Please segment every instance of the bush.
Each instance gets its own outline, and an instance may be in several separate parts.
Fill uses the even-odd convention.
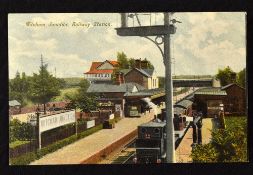
[[[20,140],[24,141],[25,140],[29,140],[33,138],[33,126],[29,123],[20,122],[18,119],[12,119],[14,120],[10,121],[9,132],[9,141],[12,142],[17,141],[15,140]]]
[[[10,143],[9,144],[9,148],[12,148],[13,149],[22,145],[29,143],[31,141],[24,141],[16,140]]]
[[[209,144],[201,145],[196,145],[196,146],[193,150],[191,156],[194,161],[194,162],[198,163],[211,162],[216,162],[218,161],[217,157],[217,153],[218,154],[216,149],[215,149],[211,143],[207,143]]]
[[[75,135],[73,135],[67,138],[60,141],[54,143],[35,152],[31,152],[15,158],[11,158],[10,161],[11,165],[26,165],[38,159],[39,159],[45,155],[53,152],[61,148],[74,142],[78,140],[94,133],[102,129],[102,124],[99,125],[94,127],[87,130],[83,132],[78,134],[77,136]]]
[[[245,117],[227,117],[225,121],[226,125],[226,129],[218,129],[212,132],[212,140],[210,143],[203,145],[199,145],[195,147],[192,151],[192,152],[191,156],[194,162],[244,162],[248,161],[247,154],[247,118]]]

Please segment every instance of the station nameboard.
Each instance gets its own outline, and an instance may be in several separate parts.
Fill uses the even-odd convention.
[[[51,115],[43,117],[40,118],[40,132],[42,132],[56,128],[67,124],[74,123],[75,121],[75,111],[73,110],[71,111],[69,111],[61,113]]]

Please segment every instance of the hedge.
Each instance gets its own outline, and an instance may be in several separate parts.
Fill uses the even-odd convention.
[[[16,140],[16,141],[9,143],[9,148],[12,148],[13,149],[19,146],[29,143],[30,141]]]
[[[39,159],[45,155],[53,152],[61,148],[74,142],[78,140],[94,133],[102,129],[103,128],[102,124],[99,125],[94,127],[87,130],[83,132],[78,134],[77,136],[75,135],[73,135],[67,138],[60,141],[54,143],[35,152],[31,152],[15,158],[11,158],[10,160],[10,164],[13,165],[26,165],[34,161]]]

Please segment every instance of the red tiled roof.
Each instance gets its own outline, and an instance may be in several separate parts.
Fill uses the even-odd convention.
[[[118,61],[112,61],[108,60],[108,62],[112,64],[114,66],[118,65]]]
[[[98,66],[99,66],[104,62],[92,62],[92,64],[90,68],[90,72],[92,70],[96,70]]]
[[[107,73],[111,74],[113,71],[113,69],[108,69],[100,70],[96,69],[105,62],[107,61],[114,66],[117,66],[118,64],[118,62],[116,61],[107,60],[103,62],[92,62],[92,64],[89,71],[83,74],[100,74]]]

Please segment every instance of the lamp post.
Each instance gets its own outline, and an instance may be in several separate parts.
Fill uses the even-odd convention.
[[[161,53],[165,67],[165,85],[166,101],[165,99],[166,107],[166,163],[175,163],[175,141],[174,128],[173,119],[174,115],[173,106],[173,88],[172,77],[171,64],[170,41],[170,35],[176,33],[176,28],[173,24],[177,22],[182,23],[179,21],[174,20],[176,19],[170,20],[170,18],[170,13],[164,13],[164,25],[158,25],[142,26],[137,13],[127,15],[126,13],[121,13],[121,27],[116,29],[118,35],[123,36],[138,36],[143,37],[149,40],[155,44]],[[128,27],[127,21],[127,17],[136,18],[139,25],[138,27]],[[149,37],[151,36],[156,36],[155,40]],[[163,49],[159,46],[163,44],[164,48]],[[160,42],[157,41],[161,38],[162,41]],[[170,21],[173,23],[171,25]]]

